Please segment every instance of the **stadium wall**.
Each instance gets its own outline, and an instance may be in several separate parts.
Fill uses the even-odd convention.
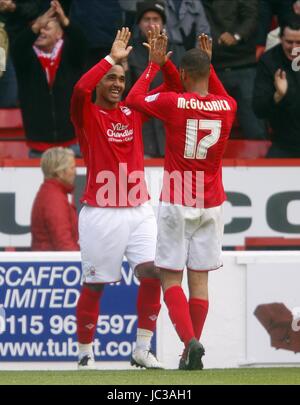
[[[224,247],[245,246],[245,238],[253,237],[278,238],[300,239],[300,193],[299,188],[300,168],[300,161],[296,159],[292,160],[263,160],[241,161],[228,160],[224,162],[223,177],[228,200],[224,205],[225,224]],[[1,161],[0,166],[0,249],[11,247],[24,248],[30,248],[30,213],[33,200],[42,181],[42,175],[38,162],[12,161]],[[157,207],[163,173],[162,161],[150,161],[146,167],[146,174],[153,205]],[[79,160],[78,165],[75,198],[79,210],[80,207],[79,200],[83,190],[85,181],[85,169]]]

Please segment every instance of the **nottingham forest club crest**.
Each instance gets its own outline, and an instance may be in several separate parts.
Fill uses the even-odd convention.
[[[121,111],[127,116],[129,116],[133,113],[132,112],[128,107],[121,106],[123,107],[120,107]]]

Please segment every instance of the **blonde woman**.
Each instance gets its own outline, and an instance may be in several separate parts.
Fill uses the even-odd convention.
[[[72,251],[79,250],[78,239],[78,220],[75,206],[72,201],[72,191],[73,193],[76,170],[74,154],[72,150],[60,147],[56,147],[49,149],[43,153],[41,160],[41,166],[44,176],[44,181],[41,186],[34,201],[31,216],[32,250],[37,251]]]

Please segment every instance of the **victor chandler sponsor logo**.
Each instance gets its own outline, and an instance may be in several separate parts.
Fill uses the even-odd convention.
[[[109,139],[110,142],[127,142],[132,140],[133,138],[133,132],[134,132],[132,128],[129,128],[129,125],[123,125],[122,123],[118,123],[116,124],[112,124],[112,128],[107,129],[107,135]]]

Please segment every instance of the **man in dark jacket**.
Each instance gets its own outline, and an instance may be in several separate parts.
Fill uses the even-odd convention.
[[[243,132],[244,137],[248,139],[261,139],[265,137],[265,124],[257,119],[252,109],[252,95],[256,69],[256,35],[258,12],[258,0],[202,0],[210,24],[213,40],[214,49],[213,64],[221,81],[230,95],[235,98],[238,104],[237,116]]]
[[[118,0],[90,0],[86,1],[80,0],[73,0],[70,9],[70,17],[71,21],[79,25],[82,29],[88,41],[88,48],[87,69],[89,69],[97,63],[110,52],[111,43],[113,42],[116,32],[123,24],[125,15]]]
[[[1,31],[5,30],[9,38],[10,46],[9,48],[18,34],[40,15],[44,13],[49,6],[51,2],[50,0],[0,0],[0,38],[1,36]],[[6,69],[2,77],[0,72],[0,108],[16,107],[18,104],[18,92],[16,75],[12,60],[8,50],[6,61]],[[61,0],[61,3],[64,10],[66,12],[70,6],[71,0]]]
[[[286,23],[281,29],[281,43],[268,51],[262,56],[258,64],[254,90],[253,103],[254,110],[259,118],[266,118],[269,122],[273,130],[272,138],[273,142],[267,156],[277,158],[300,158],[300,73],[299,58],[300,36],[300,18],[294,17],[294,19]]]
[[[31,28],[27,28],[19,34],[13,43],[12,52],[17,75],[22,114],[28,146],[31,148],[30,157],[38,157],[44,151],[53,146],[66,146],[74,148],[75,153],[79,155],[79,149],[69,115],[69,108],[72,91],[74,85],[82,74],[85,60],[86,41],[81,31],[70,23],[58,1],[52,1],[49,10],[35,21]]]
[[[17,34],[21,32],[28,24],[35,20],[40,15],[47,11],[51,4],[51,0],[0,0],[0,21],[4,20],[6,27],[8,33],[11,41],[13,41]],[[61,0],[60,2],[65,13],[67,14],[70,7],[71,0]]]
[[[276,16],[280,25],[293,13],[293,4],[299,0],[259,0],[259,16],[257,34],[257,46],[265,47],[268,34],[271,28],[272,22],[273,17]]]
[[[198,35],[202,33],[209,35],[211,34],[210,28],[206,16],[201,0],[165,0],[167,23],[166,27],[170,45],[173,52],[172,59],[177,66],[179,66],[182,58],[186,51],[195,47],[197,47],[197,43]]]

